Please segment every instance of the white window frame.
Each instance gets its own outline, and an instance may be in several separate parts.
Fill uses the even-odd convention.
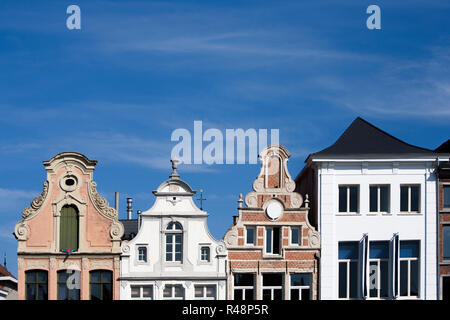
[[[269,300],[273,301],[274,299],[274,291],[277,290],[281,289],[282,295],[282,300],[284,300],[284,284],[283,286],[284,280],[284,276],[282,276],[282,284],[279,286],[264,286],[264,278],[263,280],[264,275],[264,273],[261,280],[262,280],[261,292],[263,297],[264,291],[265,290],[270,290],[271,295],[271,299]]]
[[[154,300],[154,294],[155,294],[154,290],[154,286],[151,284],[134,284],[130,285],[130,298],[134,300],[138,299],[143,300]],[[143,294],[143,287],[150,287],[151,289],[152,297],[144,297]],[[135,287],[139,288],[139,297],[132,297],[132,293],[133,287]]]
[[[309,300],[312,300],[312,287],[310,286],[294,286],[290,285],[289,296],[290,301],[292,299],[291,295],[291,291],[293,290],[297,290],[299,294],[299,300],[302,300],[303,292],[304,289],[309,289]],[[291,277],[296,274],[295,273],[293,273],[289,275]],[[311,282],[312,280],[312,274],[308,274],[311,276]],[[290,278],[289,280],[291,280]],[[292,283],[291,281],[290,283]]]
[[[248,246],[255,246],[256,244],[257,233],[257,229],[256,226],[246,226],[245,229],[245,245]],[[247,235],[248,228],[253,230],[253,241],[252,243],[248,243],[247,240],[248,240]]]
[[[256,298],[256,281],[255,274],[251,273],[251,274],[253,277],[253,286],[235,286],[234,283],[234,273],[233,276],[233,280],[232,278],[233,284],[233,299],[235,299],[235,291],[238,290],[242,291],[242,300],[245,301],[246,299],[246,290],[251,289],[249,290],[253,290],[253,295],[252,300],[255,300]]]
[[[194,299],[203,300],[216,300],[217,298],[217,285],[213,284],[197,284],[199,285],[194,285]],[[207,287],[213,287],[215,292],[214,297],[208,297],[206,291],[207,293]],[[195,292],[197,288],[198,288],[201,287],[202,289],[202,295],[201,297],[197,297]]]
[[[388,258],[369,258],[368,268],[369,267],[370,269],[370,264],[375,261],[377,268],[376,272],[378,288],[376,288],[377,292],[377,296],[375,297],[371,297],[370,294],[371,289],[370,288],[370,276],[368,275],[366,281],[367,279],[367,298],[370,299],[386,299],[390,297],[390,290],[389,285],[391,282],[391,276],[389,270],[390,259]],[[387,269],[388,277],[388,284],[387,293],[388,293],[386,297],[381,297],[381,262],[387,262],[388,270]]]
[[[343,185],[338,185],[338,209],[337,207],[338,214],[355,214],[359,213],[360,209],[359,210],[360,202],[360,185],[356,184],[341,184]],[[346,211],[339,211],[340,204],[339,203],[339,189],[340,187],[344,187],[346,188],[346,192],[347,206]],[[350,187],[356,187],[357,191],[357,206],[356,211],[350,211],[350,206],[351,208],[350,201]]]
[[[406,261],[408,262],[407,273],[408,271],[407,281],[408,279],[407,288],[408,295],[401,295],[401,286],[400,275],[399,273],[398,279],[399,297],[404,298],[418,298],[420,295],[420,282],[421,278],[420,269],[420,244],[419,247],[419,257],[407,257],[399,258],[399,265],[400,267],[402,261]],[[412,261],[417,261],[418,267],[418,273],[419,277],[417,285],[418,293],[417,295],[411,295],[411,264]],[[401,272],[401,269],[399,269],[399,272]]]
[[[420,184],[401,184],[400,187],[400,213],[421,213],[421,189],[422,189]],[[411,199],[412,201],[411,194],[411,187],[417,187],[419,188],[418,197],[418,211],[411,211]],[[407,198],[408,206],[408,211],[401,211],[401,188],[403,187],[408,187],[408,200]]]
[[[384,184],[372,184],[374,185],[369,185],[369,213],[374,214],[379,213],[386,214],[390,213],[391,209],[390,185]],[[381,187],[387,187],[388,189],[388,211],[381,211]],[[370,211],[370,188],[372,187],[376,187],[377,189],[377,210],[375,211]]]
[[[350,269],[351,271],[350,264],[351,262],[355,262],[359,265],[359,259],[338,259],[338,285],[339,283],[339,267],[340,263],[346,263],[346,271],[347,275],[346,277],[347,281],[346,286],[346,297],[342,298],[339,297],[339,284],[338,287],[338,299],[343,300],[355,300],[359,298],[359,293],[358,293],[356,298],[350,298]],[[357,275],[357,280],[356,278],[357,283],[359,283],[358,276],[358,272]]]
[[[136,245],[137,249],[137,262],[140,263],[147,263],[148,261],[148,249],[146,245]],[[140,253],[140,249],[145,249],[145,255],[146,259],[145,260],[141,260],[140,257],[141,257]]]
[[[265,229],[264,249],[264,254],[267,255],[274,256],[278,256],[282,255],[282,228],[277,226],[267,226]],[[274,245],[274,234],[273,230],[274,228],[278,228],[279,230],[279,234],[278,239],[279,243],[278,248],[279,246],[279,253],[273,253]],[[267,250],[267,238],[268,230],[270,229],[272,230],[271,241],[271,250],[269,253]]]
[[[289,242],[291,246],[301,246],[302,244],[302,227],[300,226],[292,226],[291,228],[290,226],[289,238]],[[292,240],[292,230],[294,229],[298,230],[298,243],[293,243]]]
[[[165,256],[164,258],[166,262],[171,263],[183,263],[184,255],[183,253],[184,247],[183,227],[182,227],[181,223],[177,222],[173,222],[173,228],[171,229],[167,229],[167,226],[164,234],[165,248],[165,253],[164,251]],[[181,253],[180,251],[181,256],[181,260],[176,260],[176,237],[177,235],[181,235]],[[167,243],[168,245],[167,238],[169,235],[172,239],[172,251],[170,252],[172,260],[167,260]],[[181,230],[175,228],[176,223],[177,224],[181,225]]]
[[[211,250],[210,246],[206,245],[201,245],[200,248],[200,261],[203,263],[210,263],[211,261]],[[207,253],[208,259],[204,259],[203,249],[207,249]]]
[[[163,288],[163,299],[170,300],[185,300],[186,292],[186,291],[182,284],[165,284]],[[181,297],[175,297],[175,287],[180,287],[182,288],[183,296]],[[164,290],[168,287],[170,287],[171,291],[171,296],[169,297],[164,297]]]
[[[450,206],[448,206],[446,207],[444,202],[445,198],[445,188],[448,188],[450,191],[450,184],[446,183],[443,183],[441,184],[442,188],[442,211],[446,212],[450,211]]]

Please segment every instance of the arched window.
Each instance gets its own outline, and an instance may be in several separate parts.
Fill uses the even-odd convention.
[[[112,300],[113,293],[112,290],[112,272],[107,270],[95,270],[90,272],[90,300]]]
[[[181,224],[177,222],[170,222],[166,229],[166,261],[171,262],[182,262],[183,238],[183,230]]]
[[[72,205],[66,205],[61,209],[60,222],[60,250],[67,250],[78,249],[79,220],[78,211],[76,207]]]
[[[80,271],[76,270],[61,270],[57,272],[58,279],[57,277],[58,287],[58,300],[80,300]]]
[[[30,270],[25,272],[26,282],[25,280],[26,294],[26,300],[48,300],[48,272],[44,270]]]

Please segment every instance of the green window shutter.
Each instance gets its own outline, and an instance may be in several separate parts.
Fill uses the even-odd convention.
[[[60,224],[60,250],[67,249],[78,249],[78,228],[79,230],[78,221],[78,214],[77,209],[73,206],[65,206],[61,209]]]

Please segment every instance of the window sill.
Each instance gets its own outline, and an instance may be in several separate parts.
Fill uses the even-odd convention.
[[[347,213],[339,212],[341,213],[336,213],[336,216],[361,216],[361,213],[355,213],[351,212]]]
[[[391,216],[394,214],[387,212],[370,212],[365,215],[369,216]]]
[[[284,257],[283,254],[263,254],[262,258],[265,259],[277,259],[281,260],[285,258]]]
[[[401,212],[396,215],[398,216],[422,216],[423,214],[419,212],[409,212],[411,213],[405,212]]]

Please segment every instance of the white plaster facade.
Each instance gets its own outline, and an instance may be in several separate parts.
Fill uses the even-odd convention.
[[[420,254],[419,265],[420,275],[418,299],[437,299],[437,256],[436,252],[437,240],[437,206],[435,165],[436,157],[409,158],[402,158],[382,158],[312,159],[312,165],[315,169],[315,175],[318,200],[317,204],[318,220],[318,229],[321,235],[320,299],[339,299],[338,284],[339,280],[338,273],[338,243],[344,241],[360,241],[366,233],[369,241],[391,241],[396,233],[400,241],[407,240],[420,240]],[[339,213],[338,202],[339,185],[359,185],[359,209],[357,213]],[[388,213],[375,213],[369,212],[369,185],[389,185],[389,191],[390,209]],[[400,208],[400,185],[420,185],[420,210],[416,213],[401,213]],[[403,299],[394,292],[395,280],[391,272],[390,283],[391,298]]]
[[[222,300],[226,299],[226,263],[227,251],[223,241],[218,241],[209,233],[207,225],[207,212],[200,210],[194,203],[192,197],[195,193],[188,184],[181,180],[176,170],[177,162],[172,160],[173,171],[169,179],[160,185],[154,193],[156,197],[154,205],[148,210],[141,214],[141,225],[137,234],[132,240],[123,242],[122,246],[120,286],[120,296],[122,300],[133,299],[184,299],[188,300],[201,299],[213,299]],[[182,296],[172,297],[164,297],[164,289],[168,290],[171,285],[181,285],[184,291]],[[167,242],[173,241],[177,242],[179,237],[175,240],[177,233],[182,239],[181,261],[168,261],[167,252],[172,252],[168,260],[177,260],[180,256],[174,245],[170,246]],[[132,297],[132,287],[136,295],[137,286],[146,286],[147,293],[150,287],[153,291],[150,297],[143,297],[143,289],[139,292],[140,297]],[[203,297],[195,297],[202,285],[210,289],[215,288],[214,296],[209,292],[208,297],[205,291]],[[145,261],[139,259],[139,248],[145,248],[147,257]],[[201,253],[202,248],[209,248],[209,262]]]

